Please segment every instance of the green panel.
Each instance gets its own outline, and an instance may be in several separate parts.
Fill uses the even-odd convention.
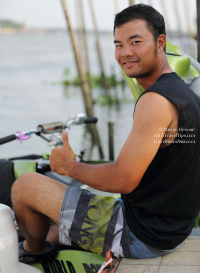
[[[190,65],[190,61],[189,57],[178,56],[174,57],[175,56],[168,55],[167,58],[170,66],[172,70],[176,72],[180,77],[182,77],[186,75],[187,75]]]
[[[191,65],[189,68],[188,73],[188,74],[193,76],[194,77],[199,77],[200,75],[200,71],[198,71],[195,67]]]
[[[167,40],[166,43],[166,54],[178,55],[181,56],[183,55],[181,49],[179,47],[172,44]]]
[[[197,71],[190,63],[190,58],[186,56],[182,56],[181,51],[179,53],[178,47],[171,45],[168,41],[167,44],[167,48],[168,48],[167,52],[174,52],[174,55],[166,55],[170,66],[172,70],[178,74],[185,82],[187,85],[194,78],[200,76],[200,71]],[[135,78],[130,78],[126,75],[124,71],[122,71],[123,74],[127,83],[130,88],[136,102],[137,100],[144,90],[137,82]]]
[[[56,272],[63,273],[85,273],[98,272],[102,264],[105,260],[105,258],[89,252],[80,251],[76,250],[61,250],[63,251],[59,251],[59,253],[55,260],[52,261],[48,263],[39,263],[29,264],[39,269],[42,273],[58,273]]]
[[[18,178],[23,174],[27,172],[36,172],[36,166],[37,162],[25,161],[16,161],[14,164],[14,175],[16,179]]]
[[[175,71],[180,77],[184,79],[185,77],[187,78],[191,78],[198,77],[200,74],[191,64],[190,66],[190,59],[189,57],[181,56],[172,56],[168,55],[167,57],[169,64],[173,71]]]
[[[42,158],[45,160],[49,160],[49,158],[50,154],[48,153],[42,153]]]
[[[199,227],[200,221],[200,211],[196,219],[195,220],[194,227],[197,228]]]
[[[131,78],[126,75],[123,69],[122,72],[129,87],[135,100],[136,101],[139,97],[141,93],[142,93],[144,89],[142,89],[142,88],[137,82],[134,78]]]

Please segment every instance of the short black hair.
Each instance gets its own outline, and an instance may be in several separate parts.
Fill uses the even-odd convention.
[[[165,21],[163,16],[155,9],[152,6],[148,5],[141,4],[137,4],[135,5],[130,6],[117,14],[116,14],[114,22],[114,31],[115,33],[115,29],[126,23],[130,21],[137,20],[135,19],[145,20],[148,28],[151,32],[153,36],[156,43],[158,37],[163,33],[166,37]],[[166,51],[165,47],[164,50]]]

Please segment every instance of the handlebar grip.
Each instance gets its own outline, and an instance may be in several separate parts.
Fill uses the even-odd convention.
[[[4,144],[8,142],[10,142],[16,139],[18,137],[14,134],[10,135],[0,139],[0,145]]]
[[[97,123],[98,119],[95,117],[87,117],[84,122],[86,124],[93,123]]]

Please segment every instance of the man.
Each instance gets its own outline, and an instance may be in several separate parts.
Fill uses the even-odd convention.
[[[164,19],[156,10],[149,6],[140,4],[129,7],[116,15],[114,26],[115,59],[128,76],[136,78],[138,83],[146,90],[137,101],[134,113],[134,125],[116,161],[112,163],[92,166],[76,162],[74,153],[69,145],[67,132],[62,133],[64,147],[53,149],[50,158],[51,169],[61,175],[67,175],[99,190],[110,192],[118,192],[122,194],[122,199],[97,196],[87,191],[65,186],[51,179],[35,173],[28,173],[19,178],[14,185],[12,191],[12,199],[18,224],[26,239],[20,246],[20,257],[22,261],[28,262],[32,259],[45,259],[52,258],[56,253],[54,244],[45,241],[49,228],[49,217],[59,226],[59,241],[63,244],[74,244],[104,256],[107,250],[111,249],[115,256],[138,258],[146,258],[157,257],[171,252],[181,245],[190,233],[194,224],[195,219],[200,209],[200,200],[199,196],[200,188],[200,147],[199,136],[200,120],[199,99],[169,67],[165,53],[166,36]],[[48,236],[49,242],[54,240],[51,232]],[[54,228],[56,232],[58,237],[58,229]]]

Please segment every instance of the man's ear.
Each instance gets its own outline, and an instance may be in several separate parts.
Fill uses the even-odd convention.
[[[157,46],[159,54],[162,50],[164,50],[164,48],[166,45],[166,36],[163,34],[161,34],[157,39]]]

